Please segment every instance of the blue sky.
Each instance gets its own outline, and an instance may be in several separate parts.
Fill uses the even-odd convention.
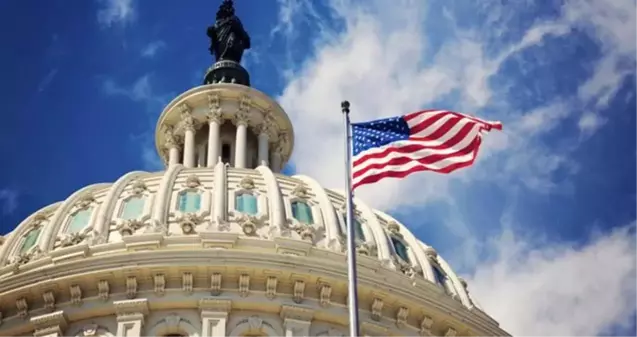
[[[347,98],[352,104],[352,120],[361,121],[403,114],[423,108],[446,108],[504,122],[505,131],[488,134],[475,166],[448,176],[423,173],[362,188],[356,194],[373,206],[388,211],[411,228],[419,238],[437,248],[466,279],[483,307],[512,333],[532,335],[635,335],[635,205],[636,201],[635,82],[635,1],[515,1],[504,6],[498,1],[356,1],[237,1],[236,9],[252,38],[253,48],[243,57],[254,87],[276,98],[290,115],[296,130],[295,152],[287,172],[313,176],[326,187],[343,187],[342,147],[340,101]],[[201,83],[203,72],[212,62],[204,29],[213,22],[219,0],[170,1],[86,0],[37,2],[0,1],[0,37],[4,46],[0,61],[5,120],[0,125],[0,156],[4,159],[0,181],[0,233],[5,233],[42,206],[61,200],[86,184],[113,181],[130,170],[161,170],[152,142],[155,122],[164,104],[178,94]]]

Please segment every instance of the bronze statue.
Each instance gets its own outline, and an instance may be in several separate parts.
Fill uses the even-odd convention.
[[[229,60],[239,63],[245,50],[250,48],[250,37],[244,29],[240,19],[234,14],[233,0],[223,0],[217,13],[215,24],[207,28],[207,34],[211,40],[210,51],[215,57],[217,61]]]

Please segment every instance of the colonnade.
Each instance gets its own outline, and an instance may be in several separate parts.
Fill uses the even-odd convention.
[[[207,128],[201,128],[202,124],[196,120],[188,106],[184,105],[180,106],[180,122],[175,126],[164,128],[164,147],[168,152],[168,167],[181,163],[187,168],[202,167],[213,167],[222,155],[222,141],[221,126],[226,122],[217,103],[212,103],[206,118]],[[253,166],[267,165],[275,172],[279,172],[282,168],[282,141],[270,143],[271,122],[267,121],[251,129],[257,137],[257,163]],[[231,120],[235,127],[234,152],[234,162],[232,166],[239,168],[248,168],[248,144],[249,112],[250,106],[242,101],[239,109]],[[206,141],[202,144],[196,144],[197,132],[208,131]],[[181,135],[176,135],[179,129]]]

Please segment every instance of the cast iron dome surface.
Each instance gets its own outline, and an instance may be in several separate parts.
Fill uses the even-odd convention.
[[[244,50],[250,48],[250,40],[234,11],[232,0],[223,0],[215,24],[207,30],[216,62],[206,76],[206,84],[186,91],[166,106],[157,123],[156,147],[167,168],[159,172],[130,171],[112,183],[101,183],[84,187],[63,200],[36,211],[0,240],[0,335],[71,336],[344,336],[348,322],[345,246],[345,198],[342,192],[326,189],[310,177],[302,175],[288,176],[278,173],[291,156],[295,135],[287,113],[267,95],[249,87],[248,73],[239,64]],[[404,335],[410,336],[507,335],[492,318],[483,312],[467,290],[467,282],[459,278],[435,249],[419,240],[397,220],[355,198],[354,205],[361,332],[369,336]]]

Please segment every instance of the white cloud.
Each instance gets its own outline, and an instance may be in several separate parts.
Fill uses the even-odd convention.
[[[102,7],[98,10],[97,17],[98,23],[103,27],[107,28],[118,24],[122,25],[131,22],[135,19],[135,9],[133,4],[133,0],[97,0]]]
[[[546,243],[534,244],[507,231],[500,237],[489,244],[498,253],[495,260],[477,266],[474,274],[466,278],[471,292],[485,311],[498,320],[502,327],[514,335],[590,336],[607,334],[610,328],[620,326],[628,328],[635,314],[636,276],[635,223],[618,229],[609,234],[595,237],[584,245]]]
[[[0,189],[0,204],[2,205],[1,210],[3,215],[8,215],[13,213],[17,209],[18,205],[18,201],[19,193],[15,190],[6,188],[4,189]]]
[[[538,133],[543,133],[547,128],[538,128],[540,122],[562,123],[571,112],[553,101],[548,103],[543,114],[524,117],[524,113],[507,111],[507,101],[494,102],[489,80],[509,57],[522,50],[541,42],[544,36],[566,34],[569,30],[566,24],[543,21],[531,27],[521,39],[491,58],[484,54],[485,45],[476,34],[469,32],[451,32],[445,38],[447,42],[438,50],[429,50],[423,24],[427,18],[427,9],[408,0],[399,4],[375,1],[354,4],[347,1],[333,1],[331,11],[346,23],[343,32],[318,33],[312,58],[305,60],[302,67],[293,73],[279,100],[292,119],[297,133],[293,161],[298,171],[316,178],[327,187],[343,187],[343,128],[339,105],[341,100],[346,99],[352,103],[352,121],[361,121],[401,114],[432,106],[471,112],[488,107],[481,115],[485,118],[496,118],[505,121],[505,131],[499,135],[495,132],[487,136],[478,167],[443,177],[426,173],[414,175],[404,180],[385,180],[373,186],[363,186],[358,193],[375,206],[390,209],[400,206],[417,204],[435,198],[448,198],[448,184],[453,180],[485,179],[490,176],[485,168],[497,167],[511,167],[506,173],[534,188],[549,191],[554,184],[550,181],[552,172],[568,164],[568,160],[555,149],[538,146],[533,137]],[[459,99],[440,104],[447,95],[458,95]],[[292,24],[288,21],[298,16],[286,14],[285,28]],[[520,130],[519,123],[528,127],[534,126],[534,130]],[[543,166],[534,163],[543,161],[551,165]],[[493,162],[482,164],[485,157]],[[322,132],[306,132],[319,128]]]
[[[162,49],[166,47],[166,43],[164,41],[158,40],[159,41],[154,41],[150,43],[145,47],[142,49],[141,54],[142,57],[151,58],[153,58],[160,49]]]

